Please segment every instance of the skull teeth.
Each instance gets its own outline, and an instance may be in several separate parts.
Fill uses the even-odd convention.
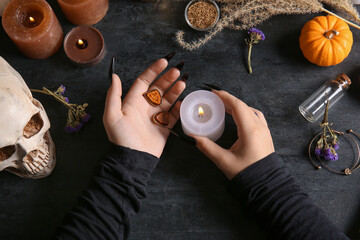
[[[50,168],[50,166],[48,167],[49,162],[50,164],[50,149],[48,145],[44,144],[43,143],[42,149],[37,149],[30,152],[23,158],[23,165],[26,171],[31,174],[34,175],[41,173],[46,167]]]
[[[34,174],[32,169],[30,167],[29,163],[25,162],[24,161],[24,165],[27,171],[33,174]]]

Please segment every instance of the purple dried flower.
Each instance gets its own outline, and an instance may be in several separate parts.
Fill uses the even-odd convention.
[[[265,40],[265,36],[263,32],[260,30],[256,28],[250,28],[248,32],[248,33],[250,36],[250,38],[254,37],[251,35],[255,35],[254,36],[257,40],[257,41],[261,40]]]
[[[336,154],[332,154],[332,157],[331,155],[330,161],[337,161],[338,159],[338,155]]]
[[[260,30],[256,28],[250,28],[248,32],[249,36],[249,38],[246,38],[245,41],[248,46],[248,70],[250,74],[252,73],[251,60],[251,53],[253,44],[257,43],[261,40],[265,40],[265,36],[263,32]]]
[[[320,157],[322,156],[322,149],[320,148],[316,148],[315,150],[315,154]]]
[[[91,116],[90,114],[87,114],[85,115],[81,118],[82,122],[86,123],[87,122],[90,120]]]
[[[73,133],[77,131],[76,128],[75,128],[71,126],[65,126],[65,131],[68,133]]]
[[[332,152],[331,154],[331,149],[330,148],[326,148],[322,150],[323,154],[323,158],[326,160],[329,160],[331,158]]]
[[[334,161],[338,160],[338,156],[336,152],[329,147],[324,149],[323,150],[323,158],[326,160]]]
[[[77,122],[68,123],[65,127],[65,131],[68,133],[73,133],[78,132],[82,127],[83,125],[84,124],[79,122],[75,121]]]
[[[338,160],[338,155],[336,154],[331,153],[327,155],[325,159],[326,160],[334,161]]]
[[[339,149],[339,146],[336,142],[333,146],[333,147],[335,151]]]
[[[58,92],[61,96],[62,95],[65,93],[66,89],[66,87],[61,84],[62,85],[58,88]]]
[[[66,97],[64,97],[64,101],[68,103],[69,103],[69,99]]]

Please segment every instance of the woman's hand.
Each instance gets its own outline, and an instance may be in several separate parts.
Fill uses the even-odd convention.
[[[235,97],[224,91],[212,91],[223,100],[226,110],[226,112],[232,116],[237,126],[237,131],[238,139],[230,149],[224,149],[212,141],[205,137],[193,136],[197,141],[197,146],[206,156],[210,158],[225,175],[230,180],[247,167],[267,156],[275,151],[271,135],[267,125],[267,123],[262,112],[248,106],[243,102]]]
[[[177,102],[169,113],[169,123],[168,127],[161,127],[153,123],[151,119],[154,114],[163,111],[168,111],[186,86],[185,81],[177,81],[171,88],[171,86],[181,74],[178,68],[172,68],[164,74],[158,79],[159,74],[168,66],[168,61],[164,58],[156,61],[137,78],[129,91],[123,101],[121,100],[122,92],[122,88],[120,78],[115,74],[112,75],[112,84],[108,91],[103,119],[104,125],[109,139],[112,143],[141,151],[147,152],[157,157],[160,157],[170,132],[168,128],[172,129],[179,117],[180,102]],[[142,95],[149,90],[158,89],[162,96],[162,105],[155,107],[150,105]],[[151,87],[149,85],[155,81]]]

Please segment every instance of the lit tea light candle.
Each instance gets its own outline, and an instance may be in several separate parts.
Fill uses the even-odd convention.
[[[61,46],[63,38],[63,32],[59,22],[49,4],[44,0],[34,0],[30,1],[26,0],[12,0],[5,8],[2,18],[2,24],[6,32],[17,47],[26,57],[37,59],[44,59],[56,53]]]
[[[214,141],[218,140],[221,136],[224,130],[225,124],[225,108],[223,103],[219,97],[215,94],[211,92],[203,90],[199,90],[191,93],[184,99],[181,105],[180,110],[180,115],[182,127],[185,134],[190,135],[194,135],[207,137]]]
[[[102,61],[105,55],[106,51],[105,43],[103,38],[100,32],[95,28],[88,26],[80,26],[71,30],[66,36],[64,42],[64,49],[67,56],[73,64],[82,67],[90,67],[95,65]]]
[[[78,39],[77,43],[77,47],[81,49],[83,49],[87,47],[87,42],[84,38],[84,40],[82,39]]]
[[[92,25],[98,23],[106,14],[108,10],[109,6],[109,0],[57,0],[57,1],[61,8],[66,18],[71,22],[76,25]]]

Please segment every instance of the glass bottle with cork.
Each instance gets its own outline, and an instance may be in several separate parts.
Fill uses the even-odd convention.
[[[332,79],[328,81],[324,84],[307,99],[299,106],[299,110],[303,117],[309,121],[313,123],[320,118],[324,114],[325,110],[326,102],[330,100],[329,108],[331,108],[344,94],[349,88],[351,84],[351,79],[345,74],[343,73],[338,75],[336,79]]]

